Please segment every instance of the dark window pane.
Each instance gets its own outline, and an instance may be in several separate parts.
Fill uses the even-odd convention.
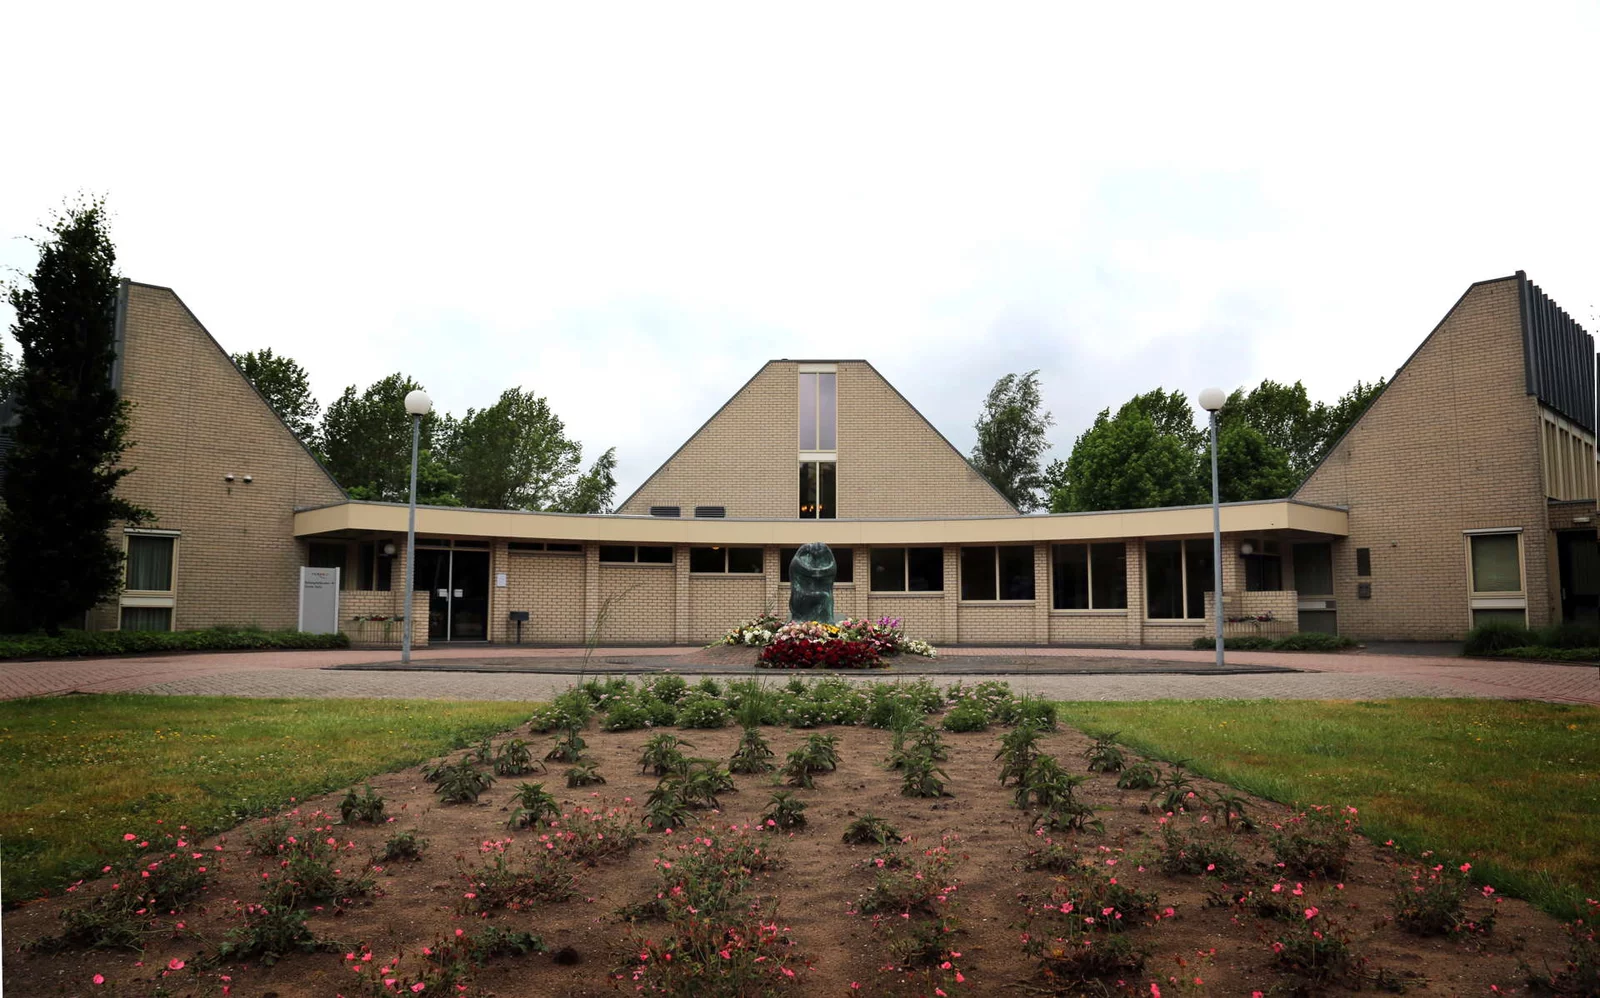
[[[870,587],[872,591],[906,591],[905,548],[873,548],[870,554]]]
[[[793,559],[799,548],[788,547],[790,548],[780,548],[779,554],[780,570],[780,582],[787,583],[791,580],[790,567]]]
[[[125,586],[127,590],[168,592],[174,589],[172,576],[174,537],[129,535],[128,541]],[[331,559],[333,550],[338,553],[338,561],[325,566],[312,561],[312,567],[343,567],[344,546],[312,544],[311,548],[313,555],[321,548],[330,549],[325,552]]]
[[[576,553],[581,553],[583,549],[582,544],[570,543],[555,543],[553,542],[546,545],[546,550],[553,552]]]
[[[1324,543],[1307,544],[1295,544],[1293,548],[1295,589],[1302,595],[1333,595],[1331,545]]]
[[[391,591],[392,585],[393,567],[396,559],[392,556],[380,555],[377,559],[375,584],[374,588],[378,591]]]
[[[690,558],[689,567],[691,572],[698,573],[722,573],[726,571],[726,561],[724,551],[721,547],[691,547],[689,553]]]
[[[812,462],[800,463],[799,470],[799,518],[815,518],[817,514],[817,499],[816,464]]]
[[[487,549],[491,546],[489,541],[483,540],[466,540],[458,539],[453,542],[453,547],[457,548],[480,549]]]
[[[1278,591],[1282,589],[1282,566],[1280,557],[1258,555],[1244,556],[1246,583],[1246,591]]]
[[[634,555],[635,549],[631,546],[621,546],[601,545],[599,549],[599,561],[604,562],[621,562],[630,563],[635,560]]]
[[[1146,545],[1147,613],[1151,619],[1173,619],[1183,617],[1182,568],[1182,553],[1179,541],[1148,541]]]
[[[818,374],[818,450],[831,451],[836,449],[836,410],[837,406],[836,383],[836,373],[826,372]]]
[[[1474,628],[1488,623],[1502,623],[1520,627],[1526,627],[1526,611],[1521,609],[1477,609],[1472,611],[1472,620]]]
[[[374,563],[376,559],[376,545],[369,542],[358,543],[357,568],[354,588],[360,590],[372,590],[374,586]]]
[[[507,544],[508,551],[541,551],[545,550],[545,544],[541,542],[522,542],[512,541]]]
[[[995,547],[980,547],[965,547],[961,549],[961,600],[996,600],[995,565]]]
[[[120,626],[123,631],[171,631],[171,619],[172,609],[167,607],[122,607]]]
[[[758,547],[737,547],[728,549],[728,571],[732,573],[753,574],[762,574],[764,570],[763,549]]]
[[[1370,548],[1358,548],[1356,551],[1357,575],[1361,577],[1367,577],[1371,576],[1371,565]]]
[[[1205,593],[1214,590],[1213,540],[1186,540],[1187,606],[1187,617],[1201,620],[1204,616]]]
[[[1033,547],[1024,545],[1000,546],[998,550],[1000,598],[1004,600],[1033,600],[1035,596],[1035,556]]]
[[[341,578],[345,567],[347,547],[343,544],[310,543],[308,553],[308,567],[321,568],[337,568],[341,570]],[[130,538],[130,573],[133,568],[134,541],[162,541],[170,546],[170,538]],[[128,588],[133,589],[160,588],[164,589],[168,586],[155,587],[133,584],[133,577],[131,573]]]
[[[853,583],[853,549],[849,548],[833,549],[837,570],[835,583]]]
[[[638,551],[638,561],[642,563],[672,564],[674,559],[672,546],[639,546]]]
[[[1088,546],[1081,544],[1052,544],[1052,608],[1057,609],[1089,609]]]
[[[819,503],[818,514],[819,518],[836,518],[836,464],[831,462],[818,464],[819,474]]]
[[[1127,609],[1126,548],[1123,542],[1091,545],[1093,599],[1092,606],[1096,609]]]
[[[1514,534],[1479,535],[1470,537],[1471,583],[1473,592],[1520,592],[1522,587],[1518,536]]]
[[[944,559],[942,548],[932,547],[930,548],[908,548],[907,569],[908,591],[943,591],[943,578]]]
[[[800,373],[799,378],[799,449],[804,451],[817,449],[817,389],[818,375],[814,373]]]

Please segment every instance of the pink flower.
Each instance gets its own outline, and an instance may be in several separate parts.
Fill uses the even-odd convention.
[[[185,961],[175,958],[170,961],[169,960],[168,969],[174,971],[183,969],[185,965]]]
[[[1308,907],[1304,913],[1306,919],[1309,920],[1315,917],[1320,911],[1315,907]]]
[[[133,841],[138,837],[132,833],[126,833],[123,837],[123,841]]]
[[[95,985],[103,985],[105,981],[104,975],[99,974],[95,974],[92,980]]]
[[[1152,998],[1161,998],[1161,993],[1159,987],[1155,982],[1151,982],[1150,987]]]
[[[421,993],[425,988],[425,984],[420,981],[412,985],[411,990],[414,993]]]
[[[1463,863],[1459,868],[1461,872],[1465,873],[1471,870],[1471,863]]]

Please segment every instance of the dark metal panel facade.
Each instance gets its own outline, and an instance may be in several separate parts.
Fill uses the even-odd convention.
[[[1596,369],[1592,359],[1595,355],[1595,339],[1519,270],[1518,278],[1524,352],[1526,391],[1551,409],[1591,433],[1596,431]]]

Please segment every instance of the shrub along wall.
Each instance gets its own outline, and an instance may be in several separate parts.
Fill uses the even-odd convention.
[[[175,632],[140,631],[65,631],[56,638],[41,634],[0,636],[0,659],[102,656],[172,651],[212,651],[266,649],[324,649],[350,647],[346,634],[314,634],[295,631],[276,631],[213,629]]]

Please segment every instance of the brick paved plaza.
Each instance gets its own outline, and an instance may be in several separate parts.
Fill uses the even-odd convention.
[[[1365,699],[1396,697],[1499,697],[1600,704],[1600,668],[1584,665],[1512,662],[1423,655],[1362,653],[1331,654],[1229,653],[1229,665],[1285,668],[1299,671],[1217,675],[1192,674],[1210,668],[1211,652],[1052,648],[962,648],[946,650],[927,671],[935,678],[980,673],[1053,698],[1124,700],[1198,698]],[[0,698],[106,692],[267,697],[361,697],[439,699],[542,699],[573,682],[570,671],[575,649],[477,648],[430,649],[418,655],[413,670],[400,671],[396,652],[353,650],[195,654],[58,661],[0,663]],[[654,668],[679,660],[683,674],[694,675],[699,648],[625,648],[597,649],[592,662],[649,660]],[[986,659],[1005,659],[1011,672],[984,667]],[[896,670],[860,675],[869,680],[894,677]],[[749,670],[775,680],[788,677],[779,671]],[[428,665],[484,671],[429,671]],[[612,665],[607,670],[624,673],[628,667]],[[390,662],[395,670],[373,669]]]

